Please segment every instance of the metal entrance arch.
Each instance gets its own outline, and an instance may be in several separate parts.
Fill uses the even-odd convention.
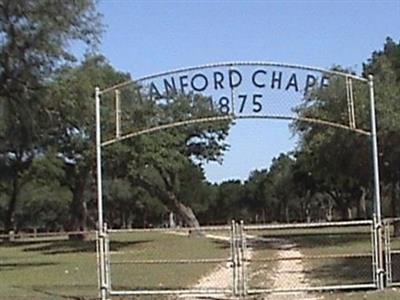
[[[101,299],[106,299],[110,291],[107,256],[108,248],[107,228],[103,221],[102,168],[102,160],[101,153],[102,147],[127,139],[165,129],[178,127],[190,124],[245,119],[272,119],[293,120],[301,122],[308,122],[343,129],[371,138],[372,155],[374,171],[374,208],[376,244],[376,271],[375,269],[377,287],[382,289],[384,285],[384,274],[382,236],[382,228],[377,140],[373,76],[369,74],[368,79],[351,74],[307,66],[270,62],[256,61],[258,62],[227,62],[177,69],[142,77],[134,81],[127,81],[102,90],[96,86],[95,93],[96,115],[96,152],[98,204],[98,247],[99,283]],[[220,112],[216,115],[158,125],[122,134],[120,128],[120,90],[132,84],[140,84],[145,86],[150,95],[149,99],[154,102],[170,92],[176,93],[179,89],[180,93],[192,92],[203,94],[209,89],[220,92],[230,89],[230,97],[225,96],[219,97]],[[272,112],[261,112],[260,94],[252,94],[253,106],[251,113],[246,113],[244,106],[248,96],[243,96],[240,108],[236,107],[235,93],[242,83],[245,88],[252,85],[252,89],[262,89],[269,90],[271,94],[278,92],[301,93],[305,94],[311,90],[325,87],[332,78],[339,78],[345,81],[347,100],[348,123],[321,118],[311,118],[297,115],[290,111]],[[353,92],[353,81],[368,87],[370,114],[370,129],[357,128],[355,120]],[[115,137],[104,142],[101,138],[101,123],[100,114],[101,96],[115,92],[115,110],[116,126]],[[164,86],[164,92],[160,93],[160,86]],[[282,77],[287,77],[282,86]],[[302,72],[303,76],[299,76],[296,72]],[[243,81],[247,77],[247,86]]]

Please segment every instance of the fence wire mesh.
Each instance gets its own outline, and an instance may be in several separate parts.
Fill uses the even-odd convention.
[[[400,286],[400,238],[399,233],[400,223],[400,219],[387,219],[384,223],[384,231],[385,235],[384,240],[385,248],[385,261],[386,281],[386,285],[390,287],[393,286]]]
[[[248,293],[283,291],[338,289],[375,287],[373,233],[372,222],[361,223],[353,222],[344,225],[322,224],[304,224],[298,227],[282,226],[246,226],[248,273],[247,277]]]
[[[218,294],[230,293],[233,285],[232,255],[231,228],[227,227],[192,229],[133,230],[121,231],[110,231],[110,256],[111,294],[155,294],[182,293],[189,292],[193,294],[199,293]]]
[[[109,259],[110,282],[110,294],[119,296],[130,295],[179,295],[188,299],[196,296],[244,297],[285,292],[309,292],[327,290],[370,288],[376,288],[374,227],[372,221],[278,225],[252,225],[244,226],[243,222],[221,227],[203,228],[194,231],[189,229],[109,230],[110,246]]]

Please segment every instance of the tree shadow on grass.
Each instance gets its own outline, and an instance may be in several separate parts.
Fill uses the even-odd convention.
[[[392,254],[392,282],[395,283],[399,283],[400,281],[400,254]]]
[[[366,242],[367,247],[370,243],[370,234],[336,233],[333,234],[291,234],[269,236],[265,235],[260,239],[254,239],[247,243],[255,250],[283,250],[293,248],[300,250],[306,256],[301,259],[304,265],[304,272],[309,279],[312,286],[323,285],[356,284],[368,284],[373,282],[372,273],[372,260],[370,247],[363,250],[355,250],[361,252],[367,256],[360,257],[345,257],[325,258],[321,257],[315,260],[312,255],[307,260],[307,249],[317,250],[332,247],[332,250],[325,254],[334,255],[345,250],[343,254],[353,254],[352,248],[352,244],[362,242]],[[325,253],[319,253],[314,251],[316,256]]]
[[[48,255],[64,254],[77,253],[96,253],[96,241],[85,241],[67,240],[62,241],[54,241],[38,245],[26,247],[27,245],[25,244],[24,252],[41,252]],[[150,240],[139,240],[135,241],[114,241],[110,242],[110,251],[119,251],[124,248],[129,247],[135,246],[139,244],[148,243],[153,241]]]
[[[279,240],[288,242],[296,244],[297,247],[302,250],[307,249],[323,248],[332,247],[351,247],[351,244],[365,242],[370,245],[371,241],[371,235],[368,233],[339,233],[323,234],[317,233],[319,234],[287,234],[277,235],[275,234],[270,236],[268,235],[262,235],[262,239],[267,242],[262,242],[262,241],[255,243],[260,247],[270,248],[277,243],[279,244]]]
[[[37,267],[49,266],[58,265],[58,263],[48,262],[26,262],[8,263],[4,263],[0,262],[0,271],[8,271],[24,269],[28,268]]]
[[[314,280],[325,285],[350,284],[369,284],[373,282],[371,257],[358,257],[356,258],[346,258],[323,260],[319,260],[316,262],[311,261],[310,267],[306,267],[307,271],[306,270],[307,277],[311,278],[311,283]]]
[[[221,249],[225,250],[231,247],[230,244],[230,242],[228,241],[217,240],[213,240],[213,244],[215,244],[217,249]]]
[[[60,299],[87,300],[95,300],[99,298],[95,296],[83,296],[75,295],[77,290],[81,289],[82,288],[88,288],[91,290],[93,290],[93,294],[96,294],[97,290],[97,287],[92,285],[88,285],[76,286],[72,287],[75,291],[76,292],[71,293],[71,294],[64,292],[53,291],[55,290],[53,289],[59,289],[63,290],[67,288],[71,288],[71,286],[67,285],[52,285],[50,291],[49,287],[45,286],[34,286],[31,290],[37,293],[52,297],[57,297],[53,299]]]

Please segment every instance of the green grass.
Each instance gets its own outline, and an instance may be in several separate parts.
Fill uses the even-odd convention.
[[[118,234],[114,236],[112,244],[127,243],[130,245],[125,247],[124,251],[114,252],[112,248],[112,261],[135,261],[156,259],[161,260],[211,259],[218,258],[228,258],[230,254],[230,246],[228,242],[213,240],[206,238],[193,238],[171,234],[152,232],[138,234]],[[118,264],[112,265],[112,271],[113,285],[114,289],[155,289],[159,288],[170,289],[186,288],[196,283],[198,279],[217,266],[217,263],[212,263],[176,264],[172,263],[164,264],[128,264]]]
[[[345,284],[363,284],[372,282],[371,260],[371,256],[372,251],[371,246],[371,238],[368,225],[363,227],[325,228],[266,230],[257,230],[257,234],[265,238],[280,241],[286,241],[286,243],[295,244],[297,249],[302,253],[306,276],[311,286],[319,286]],[[320,256],[344,255],[357,253],[365,255],[365,257],[347,258],[324,258]],[[270,245],[274,245],[273,240]]]
[[[94,241],[72,241],[52,238],[0,244],[0,299],[28,300],[93,299],[97,296],[96,258]],[[223,258],[229,257],[230,251],[228,242],[202,238],[194,238],[160,232],[143,232],[139,233],[111,234],[112,261],[165,260]],[[143,264],[126,263],[112,265],[113,289],[170,289],[187,288],[194,285],[200,278],[212,270],[218,264]],[[327,255],[353,253],[370,253],[370,238],[368,228],[355,228],[304,229],[294,230],[257,230],[248,234],[269,238],[283,239],[295,243],[304,256]],[[369,257],[355,258],[307,259],[303,260],[308,281],[313,286],[341,284],[364,283],[371,281],[371,262]],[[260,262],[253,261],[249,266],[249,288],[272,288],[272,272],[278,261]],[[325,300],[347,299],[351,300],[366,299],[371,300],[400,299],[400,292],[392,289],[380,292],[322,293]],[[249,239],[248,243],[253,252],[253,259],[276,257],[278,250],[273,242],[262,242]],[[400,282],[400,256],[396,254],[393,258],[394,280]],[[400,250],[400,239],[393,239],[392,249]],[[162,299],[158,297],[140,297],[140,299]],[[221,233],[209,232],[216,235],[230,235],[226,232]]]
[[[53,240],[49,239],[36,241],[5,243],[0,244],[0,299],[32,300],[85,299],[94,299],[97,295],[97,279],[95,245],[94,241],[81,241]],[[210,240],[205,238],[192,238],[161,233],[139,233],[131,234],[116,235],[111,242],[112,260],[171,259],[220,258],[229,256],[229,244]],[[114,288],[170,288],[187,287],[193,284],[216,265],[212,264],[180,265],[142,265],[127,264],[112,266]]]
[[[91,241],[86,242],[82,242],[62,240],[46,240],[48,241],[28,242],[18,242],[5,244],[1,244],[0,251],[0,299],[62,299],[63,296],[85,296],[89,298],[96,297],[97,291],[95,243]]]

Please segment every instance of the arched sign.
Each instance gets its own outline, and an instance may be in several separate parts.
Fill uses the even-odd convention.
[[[234,119],[256,118],[297,120],[316,123],[351,130],[363,134],[370,135],[369,130],[364,128],[358,128],[354,119],[356,115],[355,110],[353,86],[357,84],[367,89],[367,79],[351,74],[311,67],[267,62],[229,62],[178,69],[146,76],[133,81],[128,81],[99,91],[99,95],[109,94],[113,92],[117,95],[126,88],[135,84],[140,96],[149,101],[161,102],[178,94],[200,94],[210,98],[210,107],[216,112],[211,116],[169,123],[124,134],[116,134],[115,138],[103,141],[102,145],[106,145],[135,136],[167,128],[180,126],[189,123],[211,122],[229,118]],[[295,108],[304,103],[313,91],[328,89],[332,81],[336,84],[340,81],[341,93],[346,93],[346,102],[342,108],[344,113],[348,114],[345,121],[313,116],[302,116],[296,113]],[[119,127],[116,132],[120,132]]]
[[[143,134],[190,124],[251,118],[292,120],[319,124],[347,130],[370,137],[373,152],[375,213],[378,224],[381,224],[381,212],[375,116],[373,77],[367,79],[348,73],[305,66],[268,62],[226,62],[172,70],[143,77],[133,81],[128,81],[104,89],[96,88],[96,140],[97,162],[98,217],[99,225],[99,258],[101,291],[102,299],[106,299],[107,293],[106,259],[104,254],[105,248],[105,234],[106,230],[103,226],[103,213],[101,151],[102,147]],[[180,120],[162,120],[149,126],[125,132],[121,132],[121,98],[124,94],[124,89],[133,88],[140,101],[150,101],[156,105],[166,105],[178,95],[191,95],[198,94],[209,99],[209,114]],[[104,95],[115,99],[115,136],[106,140],[101,140],[101,128],[100,111],[101,99]],[[377,270],[381,270],[383,266],[382,250],[379,246],[376,254]],[[313,107],[319,108],[319,114],[303,114],[304,108]],[[377,282],[383,285],[383,274],[377,272]],[[322,113],[336,106],[336,114]],[[377,241],[381,236],[381,228],[377,227]],[[369,113],[368,118],[362,115],[365,111]]]

